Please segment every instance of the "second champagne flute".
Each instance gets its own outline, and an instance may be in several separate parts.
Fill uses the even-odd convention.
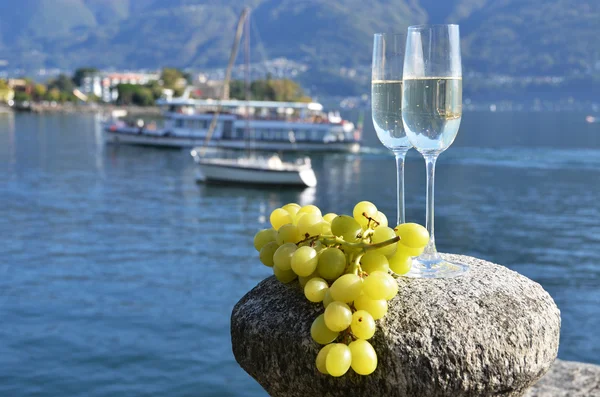
[[[406,133],[410,141],[425,159],[427,171],[427,194],[426,223],[430,238],[429,243],[422,254],[413,261],[413,265],[407,276],[422,278],[440,278],[457,276],[469,270],[467,265],[444,260],[436,250],[434,231],[434,186],[435,164],[438,156],[452,144],[458,132],[462,115],[462,74],[459,29],[458,25],[421,25],[408,27],[405,61],[403,71],[403,90],[402,115]]]
[[[404,163],[406,154],[412,146],[407,137],[403,126],[401,109],[402,99],[402,82],[405,44],[407,35],[393,33],[387,34],[379,33],[374,35],[374,44],[372,66],[372,119],[378,137],[382,144],[392,151],[396,157],[397,175],[397,224],[405,223],[404,196]]]

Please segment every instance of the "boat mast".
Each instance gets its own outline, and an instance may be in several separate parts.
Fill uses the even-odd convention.
[[[246,6],[243,10],[237,23],[236,32],[225,75],[225,78],[223,84],[223,91],[221,100],[227,99],[226,94],[229,90],[229,85],[231,78],[232,69],[235,62],[244,26],[250,12],[250,8]],[[205,140],[204,144],[199,152],[202,157],[205,153],[217,123],[219,115],[222,109],[221,103],[219,103],[211,121]]]
[[[244,26],[245,30],[244,34],[245,38],[244,45],[244,49],[245,71],[244,75],[245,95],[246,104],[245,109],[245,135],[244,133],[247,149],[249,145],[250,135],[250,125],[249,102],[251,93],[250,92],[250,24],[250,10],[251,9],[247,8],[248,12],[246,18]]]

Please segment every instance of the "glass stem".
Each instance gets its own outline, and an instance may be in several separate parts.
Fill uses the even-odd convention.
[[[432,153],[430,154],[424,154],[426,164],[427,180],[427,187],[426,198],[427,202],[426,213],[426,227],[429,233],[430,237],[429,243],[425,248],[422,255],[419,258],[425,262],[436,262],[442,259],[437,252],[435,244],[434,227],[434,194],[435,172],[435,165],[439,153]]]
[[[410,148],[404,148],[400,149],[394,150],[394,154],[396,159],[397,177],[397,226],[405,222],[405,210],[404,187],[404,166],[406,154]]]

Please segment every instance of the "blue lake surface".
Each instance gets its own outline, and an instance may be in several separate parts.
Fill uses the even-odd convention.
[[[316,189],[297,190],[265,189],[196,185],[194,165],[187,151],[103,145],[95,115],[32,115],[0,116],[0,396],[263,396],[267,394],[235,363],[230,346],[229,321],[232,306],[271,271],[260,264],[251,242],[255,232],[264,225],[271,210],[288,202],[314,203],[326,211],[350,213],[355,202],[370,199],[391,219],[395,218],[395,171],[393,158],[379,146],[369,122],[365,134],[366,145],[372,147],[357,155],[327,154],[312,157],[319,184]],[[585,124],[583,114],[559,113],[471,113],[466,113],[456,143],[438,161],[436,188],[436,238],[439,250],[476,256],[505,265],[539,282],[552,296],[563,313],[559,358],[600,363],[600,124]],[[425,197],[425,165],[416,152],[410,151],[406,169],[407,219],[424,223]]]

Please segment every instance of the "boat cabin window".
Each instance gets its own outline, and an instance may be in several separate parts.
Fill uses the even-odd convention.
[[[231,120],[225,120],[223,124],[223,135],[226,137],[230,137],[232,136],[233,126],[233,121]]]
[[[184,120],[182,119],[176,119],[175,122],[175,127],[182,128],[183,128],[184,122]]]

